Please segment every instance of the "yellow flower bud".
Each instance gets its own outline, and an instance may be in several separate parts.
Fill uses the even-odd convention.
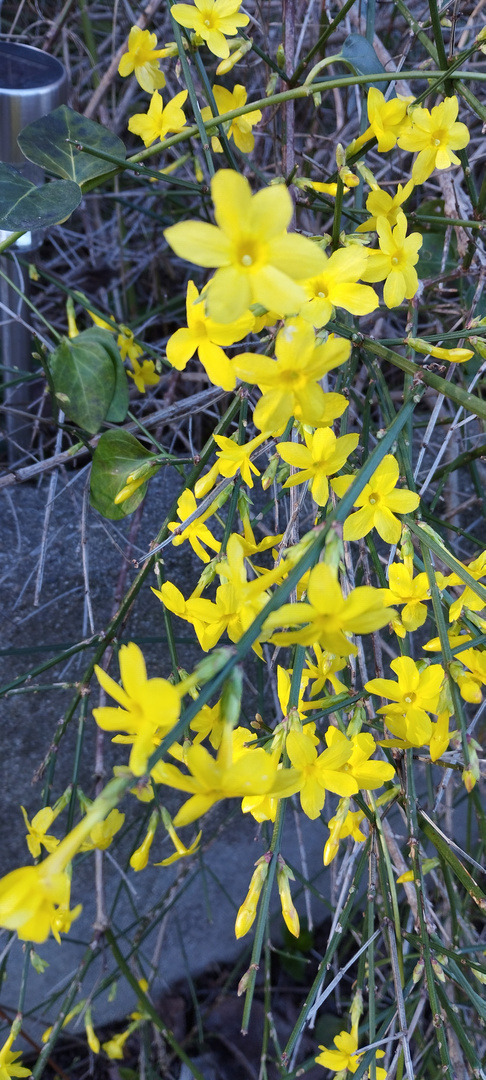
[[[261,891],[268,872],[268,864],[267,857],[263,856],[256,864],[256,869],[253,874],[250,883],[248,893],[238,911],[235,924],[235,935],[238,939],[246,935],[251,928],[256,916],[256,911]]]
[[[297,938],[300,936],[300,924],[298,914],[292,900],[290,889],[289,879],[294,880],[294,875],[288,866],[284,862],[280,855],[279,858],[279,865],[277,869],[277,881],[282,910],[282,914],[286,925],[290,933]]]

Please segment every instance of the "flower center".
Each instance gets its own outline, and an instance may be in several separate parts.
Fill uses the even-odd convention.
[[[375,492],[373,492],[369,497],[369,504],[373,506],[380,502],[380,497],[379,493]]]
[[[433,141],[434,146],[440,146],[441,140],[436,138]]]
[[[247,253],[246,253],[241,256],[241,261],[242,265],[247,266],[247,267],[252,265],[253,263],[253,259],[251,255]]]
[[[236,260],[242,268],[248,269],[252,267],[261,260],[261,245],[251,237],[243,237],[237,245],[236,252]]]
[[[211,25],[211,21],[209,19],[205,19],[204,22],[205,26],[210,27]]]
[[[416,696],[414,693],[410,693],[406,695],[405,695],[403,699],[404,703],[409,704],[413,704],[415,700]]]
[[[399,260],[397,256],[393,256],[391,260],[393,266],[394,265],[398,265]]]

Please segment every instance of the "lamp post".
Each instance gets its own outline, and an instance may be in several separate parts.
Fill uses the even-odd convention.
[[[43,182],[43,169],[26,160],[18,145],[17,137],[23,128],[66,102],[67,96],[67,77],[63,65],[55,58],[31,46],[9,42],[0,42],[0,160],[14,167],[27,179],[38,185]],[[8,438],[9,464],[16,464],[24,457],[30,446],[32,421],[23,414],[29,410],[31,383],[22,377],[31,370],[31,332],[29,328],[30,312],[24,300],[29,290],[28,278],[16,263],[3,255],[0,259],[0,270],[9,276],[21,292],[20,296],[4,278],[0,278],[0,327],[1,359],[4,383],[4,404],[7,408],[5,428]],[[19,252],[34,251],[42,242],[43,234],[40,230],[34,233],[26,233],[14,246]],[[10,234],[0,231],[0,242]]]

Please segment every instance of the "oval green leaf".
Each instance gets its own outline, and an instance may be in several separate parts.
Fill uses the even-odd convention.
[[[91,434],[95,434],[100,428],[108,413],[115,390],[115,371],[111,357],[104,347],[93,341],[84,342],[82,334],[71,340],[65,338],[49,358],[49,367],[58,406],[62,408],[66,416],[81,428]]]
[[[124,160],[126,156],[126,149],[121,139],[99,124],[82,116],[67,106],[63,105],[52,112],[30,124],[21,131],[17,141],[26,158],[52,174],[81,184],[108,171],[110,167],[107,162],[80,150],[67,140],[80,144],[84,143],[94,149],[98,148],[103,152]]]
[[[155,458],[134,436],[124,430],[109,430],[101,435],[94,454],[91,473],[90,490],[91,505],[105,517],[111,520],[119,520],[133,513],[145,496],[148,485],[148,480],[135,490],[131,497],[117,506],[114,501],[119,492],[126,486],[127,478],[148,459]],[[154,459],[153,476],[160,466]]]
[[[25,231],[45,228],[65,221],[78,206],[82,198],[82,193],[79,185],[69,180],[58,180],[50,182],[38,188],[10,166],[0,162],[0,229],[12,231]]]

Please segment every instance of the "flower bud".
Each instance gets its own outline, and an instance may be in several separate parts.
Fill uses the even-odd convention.
[[[150,850],[156,831],[160,819],[158,811],[154,811],[151,816],[147,833],[140,847],[134,851],[130,859],[130,866],[137,872],[142,870],[147,866]]]
[[[247,895],[244,900],[238,911],[235,923],[235,935],[237,939],[246,935],[251,928],[256,916],[256,911],[260,894],[268,872],[269,860],[265,854],[256,864],[256,869],[253,873]],[[240,987],[237,992],[240,994]]]
[[[289,879],[294,880],[294,875],[279,854],[278,858],[277,877],[277,882],[281,904],[283,917],[286,925],[291,934],[297,938],[300,936],[300,924],[298,914],[292,900],[290,889]]]

